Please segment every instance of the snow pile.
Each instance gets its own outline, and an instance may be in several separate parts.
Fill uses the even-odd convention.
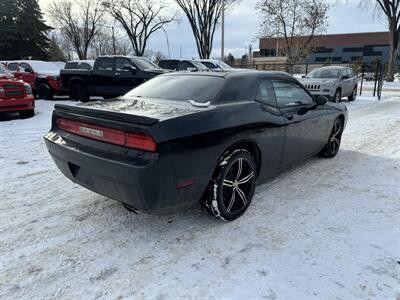
[[[197,208],[163,217],[129,214],[119,203],[93,193],[68,181],[56,168],[45,148],[42,137],[49,130],[53,102],[37,101],[37,116],[24,120],[16,119],[0,122],[1,153],[0,250],[0,299],[7,299],[227,299],[397,299],[400,292],[400,146],[399,127],[400,97],[384,97],[379,103],[376,99],[360,97],[353,103],[349,103],[350,117],[343,139],[342,149],[335,159],[329,160],[314,158],[273,178],[257,188],[253,202],[248,211],[242,218],[232,223],[223,223],[207,216]]]

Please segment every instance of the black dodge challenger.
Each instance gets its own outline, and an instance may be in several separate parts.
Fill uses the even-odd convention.
[[[226,221],[231,221],[241,216],[250,205],[257,183],[289,166],[316,155],[331,158],[338,153],[348,113],[345,105],[330,103],[322,96],[315,98],[294,78],[284,73],[253,71],[242,71],[229,73],[173,73],[159,76],[134,89],[124,96],[114,100],[69,106],[65,105],[55,105],[51,130],[45,137],[47,148],[61,172],[74,182],[100,194],[122,202],[127,209],[134,211],[138,210],[156,214],[165,214],[200,202],[207,212]]]

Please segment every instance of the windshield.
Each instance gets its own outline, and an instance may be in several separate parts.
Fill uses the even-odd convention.
[[[306,76],[306,78],[327,78],[331,79],[340,78],[342,71],[341,69],[315,69]]]
[[[48,62],[34,61],[27,61],[28,64],[32,66],[33,70],[37,72],[58,72],[62,69],[59,66],[53,63]]]
[[[2,65],[0,63],[0,75],[11,75],[9,71]]]
[[[181,75],[158,76],[153,79],[148,81],[129,92],[124,98],[137,97],[166,100],[185,101],[192,100],[198,102],[203,102],[203,103],[214,100],[223,86],[225,80],[221,77],[207,76],[184,75],[180,74]]]
[[[232,67],[225,63],[221,61],[218,63],[223,69],[234,69]]]
[[[149,70],[160,69],[160,67],[148,60],[143,58],[132,58],[132,60],[140,69],[145,70]]]
[[[208,68],[204,65],[203,64],[196,61],[191,61],[192,64],[196,67],[198,68],[196,69],[203,70],[207,70]]]

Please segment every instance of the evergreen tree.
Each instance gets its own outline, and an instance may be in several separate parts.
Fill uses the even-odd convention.
[[[60,45],[59,41],[55,34],[54,33],[51,37],[50,41],[49,52],[49,59],[52,61],[66,61],[67,59],[66,55],[65,54],[59,45]]]
[[[49,40],[46,32],[51,28],[44,23],[42,13],[36,0],[17,0],[13,1],[7,0],[0,0],[0,59],[4,60],[21,59],[48,59]]]
[[[35,59],[48,59],[49,54],[48,50],[50,45],[50,41],[47,35],[47,32],[52,29],[44,23],[43,15],[39,6],[37,0],[17,0],[19,11],[17,21],[17,25],[23,34],[21,43],[23,47],[20,50],[19,54],[21,57]]]
[[[18,29],[16,25],[16,19],[18,12],[17,5],[16,1],[0,0],[0,59],[6,60],[18,58],[16,54],[16,50],[15,47],[18,42],[19,44],[19,34]]]

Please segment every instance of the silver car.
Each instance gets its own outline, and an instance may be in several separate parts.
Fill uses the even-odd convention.
[[[324,67],[315,69],[301,79],[300,82],[314,95],[322,95],[327,97],[331,101],[340,102],[343,97],[347,97],[349,101],[355,101],[357,94],[358,79],[353,70],[348,67],[331,66],[329,67]]]

